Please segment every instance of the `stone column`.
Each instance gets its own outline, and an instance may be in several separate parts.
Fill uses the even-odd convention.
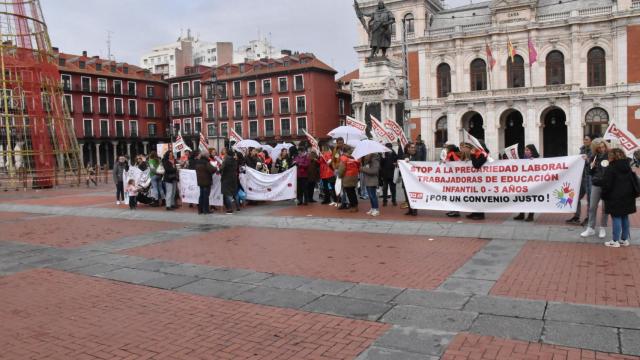
[[[495,107],[495,102],[487,102],[486,107],[486,118],[483,119],[483,123],[485,131],[485,144],[489,149],[494,158],[497,158],[497,154],[501,151],[499,144],[499,135],[500,121],[496,120]]]
[[[424,49],[418,52],[419,60],[419,84],[412,84],[413,87],[419,86],[420,92],[420,98],[427,98],[430,94],[430,89],[435,83],[430,80],[431,70],[431,58],[426,56],[426,50]]]
[[[114,141],[112,141],[113,151],[113,155],[114,163],[117,162],[117,148],[118,142]]]
[[[127,142],[127,155],[131,161],[131,143]]]
[[[93,164],[99,167],[101,166],[100,151],[100,143],[96,143],[95,145],[96,149],[96,164]]]
[[[149,153],[148,148],[149,142],[147,141],[143,141],[144,151],[145,155],[148,155]]]
[[[579,153],[579,148],[582,144],[582,140],[583,130],[582,125],[581,98],[573,94],[570,99],[570,104],[569,113],[567,117],[567,129],[568,137],[567,141],[568,149],[568,155],[575,155]]]
[[[84,160],[83,156],[84,148],[84,142],[79,142],[80,153],[79,151],[79,153],[80,163],[84,165]]]
[[[530,100],[526,102],[527,106],[527,110],[526,114],[523,114],[523,124],[525,128],[525,142],[528,143],[534,144],[541,153],[542,148],[542,144],[540,142],[540,130],[539,121],[536,117],[535,101]]]
[[[451,109],[447,109],[447,136],[448,140],[459,146],[460,140],[460,135],[462,128],[461,123],[456,117],[455,111],[451,111]]]

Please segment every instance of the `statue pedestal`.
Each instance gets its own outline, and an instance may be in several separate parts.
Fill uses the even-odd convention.
[[[352,100],[352,104],[354,111],[354,116],[358,121],[369,123],[369,115],[373,115],[380,120],[391,119],[402,125],[405,99],[404,90],[404,85],[405,79],[401,62],[395,61],[382,57],[368,58],[368,62],[361,64],[359,71],[359,79],[351,81]]]

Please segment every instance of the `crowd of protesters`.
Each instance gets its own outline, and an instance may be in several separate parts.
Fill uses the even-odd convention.
[[[334,206],[338,209],[354,213],[362,210],[361,200],[369,200],[370,206],[366,214],[375,217],[381,214],[379,199],[381,196],[383,208],[390,204],[408,209],[405,215],[418,216],[418,210],[411,208],[406,189],[403,184],[404,201],[399,204],[397,184],[403,183],[398,168],[398,161],[426,161],[428,151],[419,136],[415,141],[395,151],[393,144],[387,143],[388,152],[369,154],[357,160],[352,156],[354,149],[341,138],[335,139],[335,144],[324,144],[320,151],[311,149],[306,142],[281,150],[273,160],[268,151],[252,148],[242,152],[222,148],[219,153],[214,149],[204,152],[183,151],[177,159],[172,151],[167,151],[160,160],[154,151],[147,157],[138,155],[133,164],[143,171],[148,170],[148,192],[124,183],[123,173],[129,170],[129,163],[125,156],[120,156],[114,167],[113,176],[116,187],[117,205],[122,202],[126,193],[131,208],[136,209],[136,199],[154,207],[164,206],[168,212],[177,208],[179,169],[195,170],[200,193],[197,209],[199,214],[210,214],[213,208],[208,202],[212,187],[212,175],[219,174],[221,178],[221,191],[223,199],[223,210],[228,214],[241,210],[244,200],[244,192],[239,182],[239,174],[245,166],[265,173],[283,173],[295,166],[297,173],[297,205],[302,206],[318,202],[314,197],[317,191],[323,205]],[[629,215],[636,211],[635,200],[640,193],[637,177],[630,167],[632,163],[622,150],[610,147],[606,140],[585,136],[580,152],[586,162],[576,212],[566,223],[587,226],[581,236],[588,237],[596,235],[604,240],[609,216],[612,220],[612,240],[606,242],[607,247],[629,246]],[[440,156],[441,162],[470,161],[474,168],[481,168],[489,160],[489,151],[483,143],[480,149],[468,143],[453,144],[447,143]],[[524,147],[523,161],[540,157],[535,145],[530,144]],[[534,220],[534,213],[520,213],[513,220],[530,222]],[[581,220],[581,202],[586,197],[589,216]],[[485,220],[485,214],[479,212],[466,215],[470,220]],[[458,211],[450,211],[445,214],[453,218],[462,216]],[[601,208],[600,221],[596,222],[598,208]],[[343,191],[336,191],[337,185]],[[596,234],[596,224],[599,228]]]

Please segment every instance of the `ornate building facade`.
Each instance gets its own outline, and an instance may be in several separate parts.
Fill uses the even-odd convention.
[[[412,139],[421,134],[429,149],[429,158],[435,159],[446,141],[459,143],[462,128],[484,140],[492,152],[496,153],[513,144],[535,144],[545,157],[577,154],[584,135],[603,135],[610,120],[640,136],[640,0],[495,0],[445,10],[440,0],[386,0],[385,5],[394,13],[396,21],[390,52],[393,61],[407,60],[409,127]],[[360,44],[356,47],[363,69],[369,52],[366,32],[361,28]],[[372,12],[379,1],[359,1],[364,12]],[[354,113],[364,112],[368,104],[354,99]],[[514,57],[509,56],[508,42],[513,45]],[[401,56],[406,42],[406,57]]]

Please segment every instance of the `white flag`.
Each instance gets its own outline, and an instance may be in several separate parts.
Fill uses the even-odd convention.
[[[508,159],[519,159],[518,148],[519,143],[517,143],[504,149],[505,155],[506,155]]]
[[[243,140],[243,138],[232,128],[230,128],[229,131],[229,137],[230,141],[239,142]]]
[[[370,115],[371,124],[372,128],[372,132],[377,141],[384,143],[391,142],[395,140],[394,136],[392,134],[388,134],[381,122],[374,116]]]
[[[316,152],[318,154],[320,154],[320,150],[319,145],[317,140],[304,129],[303,130],[303,131],[312,148],[312,150]]]
[[[354,118],[347,116],[346,118],[345,125],[353,127],[363,132],[367,131],[366,130],[366,123],[362,122],[359,121]]]
[[[177,152],[187,151],[192,151],[192,149],[185,143],[183,139],[180,131],[179,131],[175,141],[173,144],[173,149],[174,153]]]
[[[392,134],[395,138],[392,140],[395,141],[400,138],[400,142],[403,149],[408,143],[408,140],[403,130],[395,121],[388,119],[384,121],[384,125],[386,129],[388,134]]]
[[[204,153],[209,154],[208,145],[208,143],[205,138],[203,133],[201,131],[200,135],[199,144],[199,149],[201,153]]]
[[[640,141],[632,134],[627,131],[616,126],[614,122],[612,122],[607,129],[603,138],[609,140],[617,140],[627,155],[631,157],[634,152],[640,149]]]

